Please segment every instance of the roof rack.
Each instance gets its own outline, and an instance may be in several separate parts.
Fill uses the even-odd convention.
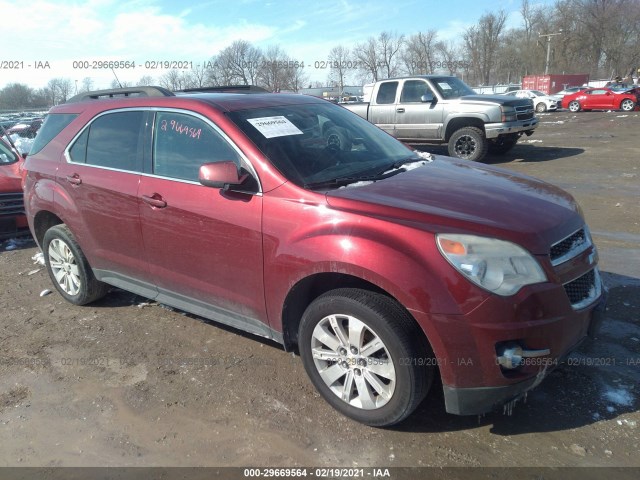
[[[161,97],[174,96],[174,93],[162,87],[156,86],[142,86],[138,87],[122,88],[100,90],[81,93],[68,99],[66,103],[73,103],[88,100],[96,100],[108,98],[113,98],[134,96],[139,97]]]
[[[227,86],[212,86],[196,88],[191,88],[180,90],[175,93],[204,93],[208,92],[227,93],[270,93],[269,91],[261,87],[253,85],[231,85]]]

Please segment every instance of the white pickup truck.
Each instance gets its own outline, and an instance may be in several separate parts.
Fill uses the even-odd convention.
[[[531,135],[538,123],[531,100],[498,95],[478,95],[460,79],[452,76],[427,75],[388,79],[376,82],[371,90],[369,102],[344,105],[349,109],[405,143],[414,144],[424,143],[447,144],[449,155],[470,160],[481,161],[488,152],[499,154],[507,152],[515,145],[522,134]],[[339,133],[332,129],[335,136],[340,137]],[[336,138],[334,142],[342,139]]]

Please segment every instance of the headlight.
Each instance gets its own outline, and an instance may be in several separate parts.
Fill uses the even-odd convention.
[[[505,122],[516,121],[517,119],[517,115],[514,107],[508,106],[500,106],[502,114],[501,122]]]
[[[523,286],[547,281],[546,276],[539,264],[528,252],[518,245],[505,241],[471,235],[449,234],[438,234],[436,238],[438,247],[443,256],[461,273],[472,282],[489,291],[502,296],[508,296],[517,293]]]

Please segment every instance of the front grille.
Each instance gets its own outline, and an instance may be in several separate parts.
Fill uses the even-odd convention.
[[[590,237],[584,228],[582,228],[560,241],[552,245],[550,251],[550,259],[553,266],[558,265],[576,256],[591,246],[592,244]]]
[[[532,106],[519,106],[515,108],[518,120],[527,120],[533,118],[534,114],[534,111]]]
[[[10,216],[23,214],[25,213],[24,206],[23,194],[21,191],[20,193],[16,193],[0,194],[0,216]]]
[[[601,295],[601,283],[597,269],[593,269],[580,277],[563,285],[567,295],[573,308],[577,310],[578,309],[584,308],[592,303]]]

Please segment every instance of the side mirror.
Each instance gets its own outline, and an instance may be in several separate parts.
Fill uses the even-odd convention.
[[[433,103],[435,100],[435,98],[432,93],[428,93],[421,96],[421,102],[424,103]]]
[[[239,175],[238,168],[236,164],[232,161],[220,161],[222,162],[206,163],[200,166],[199,173],[199,182],[203,185],[208,187],[219,188],[226,190],[233,186],[237,186],[243,183],[248,176],[247,174],[243,175]]]

